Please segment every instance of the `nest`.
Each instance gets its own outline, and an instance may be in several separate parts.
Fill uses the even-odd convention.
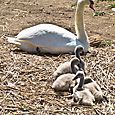
[[[87,107],[79,105],[71,106],[70,101],[67,97],[70,93],[59,94],[55,93],[51,87],[53,80],[52,75],[53,73],[60,64],[71,59],[73,56],[68,54],[58,55],[57,56],[51,55],[39,55],[29,54],[25,52],[22,52],[16,48],[16,50],[14,50],[15,46],[11,49],[8,48],[11,46],[6,43],[8,47],[5,47],[5,50],[2,50],[4,45],[4,43],[0,42],[3,44],[1,46],[0,65],[0,110],[1,114],[31,114],[33,115],[40,114],[44,115],[49,114],[90,114],[94,115],[101,114],[105,115],[108,114],[114,114],[115,104],[115,91],[114,93],[115,87],[115,61],[114,50],[111,46],[103,48],[97,48],[91,49],[91,53],[87,54],[86,56],[82,56],[82,57],[86,64],[86,73],[95,80],[96,80],[102,89],[103,92],[107,97],[110,103],[104,102],[100,104],[98,103],[91,107]]]

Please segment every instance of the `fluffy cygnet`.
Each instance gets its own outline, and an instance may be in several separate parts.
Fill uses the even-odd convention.
[[[53,83],[52,87],[57,93],[57,91],[62,92],[67,92],[65,91],[70,92],[71,92],[71,88],[73,87],[73,83],[74,84],[72,79],[75,77],[75,74],[68,73],[66,74],[60,75]]]
[[[66,67],[65,65],[67,64],[64,64],[57,69],[58,70],[60,70],[60,71],[58,71],[58,75],[61,70],[61,72],[63,72],[61,73],[62,75],[59,76],[54,82],[52,86],[52,88],[56,91],[71,91],[72,86],[73,84],[73,80],[72,80],[75,76],[76,75],[72,73],[76,73],[76,68],[78,69],[80,69],[76,67],[78,63],[79,63],[79,59],[75,58],[71,59],[71,61],[69,62],[69,66]],[[69,73],[62,74],[63,73],[66,72],[67,72],[68,69]]]
[[[62,63],[53,74],[53,76],[55,79],[59,76],[63,74],[70,73],[74,73],[75,75],[77,71],[80,70],[84,70],[85,72],[85,62],[81,59],[80,54],[80,53],[84,51],[84,50],[83,46],[79,45],[77,46],[76,46],[74,50],[75,56],[76,57],[72,59],[68,62]],[[72,69],[74,70],[72,71],[71,67],[72,68],[71,66],[75,66],[76,64],[76,68]],[[79,62],[78,60],[79,58]]]
[[[78,83],[73,89],[73,94],[74,102],[78,102],[80,104],[91,106],[95,103],[92,103],[96,100],[95,99],[93,95],[92,94],[89,89],[85,88],[84,87],[84,77],[85,75],[83,71],[79,71],[76,73],[76,77],[75,76],[73,80],[77,79],[76,78],[80,78],[79,82]]]
[[[87,89],[92,93],[94,97],[96,102],[100,102],[104,100],[104,98],[107,102],[107,98],[104,96],[102,91],[100,87],[96,82],[97,81],[95,81],[90,77],[84,77],[84,83],[83,88]],[[75,79],[78,77],[76,76],[74,79]],[[78,87],[76,86],[75,85],[76,88],[75,89]]]
[[[79,64],[79,59],[77,58],[73,58],[68,62],[62,63],[53,74],[54,75],[52,75],[54,79],[57,79],[60,75],[68,73],[72,73],[75,74],[78,70],[79,69],[77,65]],[[73,70],[72,71],[72,69],[73,69]]]

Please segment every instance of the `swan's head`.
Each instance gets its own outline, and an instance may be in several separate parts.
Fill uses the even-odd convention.
[[[83,3],[85,5],[89,5],[90,9],[91,8],[94,12],[95,10],[93,6],[94,4],[94,0],[78,0],[78,3]]]

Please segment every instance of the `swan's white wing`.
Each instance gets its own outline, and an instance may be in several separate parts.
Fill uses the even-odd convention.
[[[73,52],[74,48],[76,45],[76,36],[74,34],[63,28],[52,24],[39,24],[39,25],[28,28],[22,31],[17,35],[17,39],[20,40],[24,40],[28,41],[27,40],[36,46],[38,46],[40,48],[41,52],[58,53],[62,53]]]
[[[39,24],[39,25],[28,28],[20,32],[17,36],[18,39],[23,40],[28,40],[37,45],[38,45],[38,44],[42,46],[42,45],[47,46],[54,46],[55,44],[55,48],[57,45],[57,47],[66,45],[66,44],[71,42],[74,41],[75,43],[76,36],[72,33],[63,28],[60,27],[52,24]]]
[[[41,39],[43,37],[50,39],[54,39],[54,40],[58,39],[59,41],[59,39],[63,40],[64,37],[66,41],[67,39],[71,41],[76,39],[76,36],[74,34],[63,28],[52,24],[40,24],[23,30],[17,35],[17,38],[22,39],[27,39],[25,40],[29,39],[27,40],[35,38],[36,39]]]

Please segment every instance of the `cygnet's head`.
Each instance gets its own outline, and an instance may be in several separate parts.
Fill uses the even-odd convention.
[[[78,54],[84,51],[84,47],[81,45],[79,45],[75,47],[74,52],[74,53],[80,55]]]

